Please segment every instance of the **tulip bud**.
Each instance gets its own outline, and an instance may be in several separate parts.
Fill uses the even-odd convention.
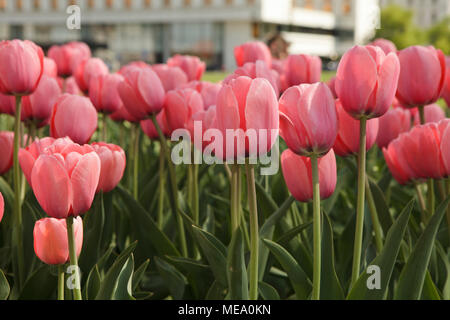
[[[108,74],[109,72],[107,65],[99,58],[91,58],[79,63],[75,70],[74,75],[76,81],[79,87],[83,92],[87,92],[89,88],[90,82],[96,77]]]
[[[424,107],[425,121],[425,123],[438,122],[446,118],[446,116],[444,110],[437,104],[432,104]],[[420,114],[416,111],[414,118],[414,123],[415,125],[419,125],[421,124],[420,119]]]
[[[58,74],[57,66],[54,60],[50,58],[46,57],[44,57],[44,66],[43,75],[54,78],[57,78]]]
[[[179,87],[188,83],[188,79],[186,74],[183,70],[178,67],[173,67],[163,64],[153,65],[152,68],[156,73],[160,79],[166,92],[179,88]]]
[[[186,75],[189,81],[200,80],[202,77],[206,69],[206,64],[197,57],[193,56],[180,55],[176,55],[167,61],[167,65],[171,67],[178,67],[182,69]]]
[[[118,87],[119,83],[123,81],[123,77],[119,74],[107,74],[96,77],[91,80],[89,90],[89,96],[91,101],[97,110],[99,112],[103,112],[108,114],[113,113],[122,107],[123,103],[118,92]]]
[[[442,94],[442,96],[446,102],[447,105],[450,109],[450,57],[446,57],[446,76],[444,84],[444,88]]]
[[[445,169],[445,177],[450,177],[450,120],[448,119],[440,121],[438,125],[440,130],[440,149],[443,162]]]
[[[92,146],[99,157],[101,162],[101,169],[99,181],[97,189],[97,193],[101,191],[107,193],[114,189],[119,183],[123,176],[124,171],[126,166],[126,158],[124,150],[120,147],[116,145],[101,142],[97,143],[93,143]]]
[[[398,137],[401,133],[409,131],[411,128],[411,114],[409,110],[401,108],[393,108],[388,110],[386,114],[379,118],[379,127],[377,139],[377,145],[381,148],[388,147],[389,143]]]
[[[152,140],[159,139],[159,135],[153,123],[153,120],[149,119],[148,120],[144,120],[140,122],[141,126],[142,129],[147,136]],[[156,117],[156,119],[162,131],[166,138],[170,136],[170,132],[165,114],[164,108]]]
[[[164,110],[170,132],[172,132],[177,129],[185,128],[187,123],[192,117],[196,113],[204,110],[203,100],[200,94],[196,91],[192,89],[180,89],[178,90],[172,90],[167,93],[166,98]]]
[[[260,41],[255,41],[251,42],[248,42],[234,48],[234,53],[237,65],[239,67],[243,66],[246,62],[251,62],[255,63],[256,61],[261,60],[265,62],[270,68],[272,65],[272,56],[269,47],[264,43]]]
[[[395,53],[397,52],[397,49],[395,44],[391,41],[386,39],[380,38],[375,40],[371,43],[368,45],[375,46],[376,46],[382,49],[386,55],[392,52]]]
[[[0,134],[0,148],[1,152],[0,161],[0,175],[3,175],[10,170],[13,164],[13,150],[14,138],[14,134],[13,132],[1,131]]]
[[[290,87],[302,84],[310,84],[314,83],[319,82],[321,78],[322,64],[320,57],[301,54],[299,55],[289,55],[285,63],[285,69],[284,73],[285,79],[285,86],[282,91],[284,91]]]

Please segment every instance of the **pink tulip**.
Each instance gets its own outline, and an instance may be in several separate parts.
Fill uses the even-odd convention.
[[[438,125],[440,132],[440,149],[443,162],[445,169],[445,177],[450,177],[450,119],[447,119],[440,121]]]
[[[15,114],[15,97],[13,96],[5,95],[0,93],[0,113],[7,114],[14,116]]]
[[[131,116],[139,120],[143,120],[149,117],[153,114],[159,113],[163,108],[165,93],[164,88],[157,74],[150,68],[131,67],[124,75],[125,80],[118,85],[119,94],[123,102],[125,107]]]
[[[89,88],[90,82],[92,80],[96,77],[108,74],[109,72],[107,65],[99,58],[90,58],[79,63],[75,70],[74,75],[76,81],[79,87],[83,92],[87,92]]]
[[[55,138],[69,137],[76,143],[84,144],[88,142],[94,133],[97,127],[97,111],[88,98],[75,95],[65,94],[58,98],[54,106],[50,124],[50,135]]]
[[[3,175],[11,169],[13,164],[13,150],[14,138],[14,134],[13,132],[5,131],[0,131],[0,148],[1,152],[0,163],[0,175]]]
[[[134,67],[143,68],[152,68],[150,65],[143,61],[133,61],[121,67],[119,71],[118,72],[119,74],[124,75],[131,69],[136,68]]]
[[[44,57],[44,68],[43,75],[46,75],[53,78],[57,78],[58,74],[57,66],[54,60],[50,58],[46,57]]]
[[[345,110],[352,116],[358,120],[362,115],[371,118],[379,117],[386,113],[393,101],[397,88],[397,84],[400,72],[400,64],[395,53],[390,53],[386,56],[381,48],[370,46],[355,46],[344,54],[338,68],[336,82],[336,92]]]
[[[379,118],[379,129],[377,139],[377,145],[381,148],[387,147],[391,141],[397,138],[400,134],[404,132],[408,132],[411,128],[411,114],[409,110],[401,108],[390,108],[386,114]]]
[[[98,186],[101,168],[101,161],[94,148],[88,145],[80,146],[66,138],[55,140],[51,144],[50,141],[36,141],[33,145],[26,149],[22,149],[19,155],[19,160],[23,171],[30,179],[32,188],[36,198],[42,208],[49,216],[60,219],[70,216],[78,216],[87,212],[91,206]],[[34,157],[37,152],[39,152],[38,157]],[[48,145],[43,148],[43,144]]]
[[[178,67],[172,67],[165,64],[159,64],[151,67],[156,73],[160,79],[166,92],[176,89],[185,84],[189,82],[186,74],[183,70]]]
[[[380,47],[384,52],[387,55],[392,52],[395,53],[397,52],[397,49],[395,44],[391,41],[386,39],[380,38],[375,40],[371,43],[368,45]]]
[[[217,127],[216,106],[214,105],[206,110],[198,112],[192,116],[191,120],[188,124],[186,128],[191,133],[191,137],[195,138],[194,125],[199,122],[201,123],[202,133],[203,140],[197,142],[194,138],[194,146],[199,150],[203,150],[214,141],[205,133],[210,129],[216,129]]]
[[[91,52],[89,48],[85,43],[77,42],[70,42],[70,43],[60,46],[55,45],[50,48],[48,52],[48,57],[54,60],[57,65],[58,75],[62,77],[66,77],[72,75],[76,68],[80,62],[91,58]]]
[[[301,54],[299,55],[291,55],[287,58],[285,63],[284,80],[284,84],[283,91],[287,90],[289,87],[298,85],[303,84],[309,84],[319,82],[321,78],[322,64],[320,57]]]
[[[216,110],[217,118],[217,129],[219,129],[223,136],[226,149],[217,150],[218,154],[217,156],[226,159],[235,159],[250,155],[253,156],[264,154],[270,151],[278,136],[279,122],[278,105],[276,95],[270,83],[265,79],[259,78],[253,79],[246,77],[241,77],[231,80],[229,84],[224,84],[218,95]],[[254,142],[245,137],[246,130],[250,130],[258,136]],[[227,139],[227,130],[234,130],[237,135],[237,143],[235,138],[231,140]],[[240,145],[244,145],[245,150],[241,150]],[[259,149],[250,151],[250,147]]]
[[[444,86],[442,93],[442,97],[446,102],[447,106],[450,108],[450,57],[446,57],[446,76]]]
[[[42,49],[30,41],[13,40],[9,41],[0,41],[0,93],[11,95],[27,95],[32,93],[37,87],[43,73],[44,67],[44,55]]]
[[[34,239],[34,250],[39,259],[43,262],[50,265],[62,265],[69,261],[69,251],[66,220],[62,219],[46,218],[36,222],[33,233]],[[73,227],[75,238],[76,255],[79,256],[81,252],[83,241],[83,220],[79,217],[75,219],[74,218]]]
[[[34,93],[29,96],[25,96],[23,99],[22,110],[22,121],[34,121],[39,128],[47,124],[52,114],[53,107],[57,100],[61,94],[61,90],[55,78],[44,75],[41,80],[38,87]]]
[[[114,121],[119,122],[127,121],[132,123],[136,123],[140,122],[140,120],[134,117],[129,113],[125,107],[126,106],[123,106],[118,109],[118,110],[108,116]]]
[[[326,83],[330,89],[335,99],[337,99],[337,95],[335,85],[336,81],[336,77],[332,77],[329,81],[326,82],[328,83]]]
[[[97,143],[93,143],[92,146],[98,155],[100,159],[101,163],[101,169],[97,192],[101,191],[107,193],[114,189],[119,183],[123,176],[126,165],[126,158],[124,150],[120,147],[116,145],[101,142]]]
[[[4,214],[4,199],[2,194],[0,191],[0,223],[2,219]]]
[[[141,126],[142,129],[147,136],[152,140],[159,139],[159,135],[151,119],[147,119],[149,120],[144,120],[140,122]],[[164,108],[156,117],[156,119],[165,137],[170,137],[170,132],[165,114]]]
[[[74,77],[73,76],[63,80],[64,93],[67,93],[77,95],[81,95],[83,94],[76,81]]]
[[[182,69],[185,73],[189,81],[200,80],[202,77],[206,69],[206,64],[199,59],[198,57],[192,56],[175,55],[175,56],[171,58],[167,61],[167,65],[171,67],[178,67]]]
[[[222,83],[213,83],[205,81],[192,81],[188,83],[179,87],[179,89],[183,89],[188,88],[193,89],[200,93],[203,99],[205,110],[212,106],[216,104],[218,95],[222,87]]]
[[[437,104],[433,104],[425,106],[424,110],[425,118],[425,123],[436,122],[438,122],[446,118],[446,116],[444,110]],[[420,121],[420,116],[418,112],[416,112],[414,118],[414,124],[417,125],[421,124]]]
[[[196,91],[192,89],[180,89],[178,90],[173,90],[168,92],[166,96],[165,106],[164,108],[168,126],[170,131],[172,132],[177,129],[185,128],[187,123],[192,117],[196,113],[204,110],[203,100],[200,94]]]
[[[441,50],[437,50],[433,47],[413,46],[399,52],[398,55],[401,66],[400,78],[398,83],[397,98],[402,104],[408,107],[416,107],[431,104],[437,101],[440,97],[444,86],[445,74],[445,57]]]
[[[262,42],[258,41],[254,41],[252,42],[248,42],[234,48],[234,53],[237,65],[239,67],[243,66],[246,62],[252,62],[254,63],[259,60],[263,60],[270,68],[272,65],[272,56],[270,50],[266,44]]]
[[[284,179],[289,190],[298,201],[305,202],[310,202],[313,198],[312,173],[311,158],[298,155],[293,152],[289,149],[286,149],[281,156],[281,162]],[[337,181],[337,177],[336,158],[333,149],[330,149],[329,152],[318,160],[319,173],[320,193],[321,199],[327,199],[334,193]]]
[[[349,115],[344,109],[340,101],[336,100],[336,106],[339,122],[339,130],[336,141],[333,147],[336,154],[342,157],[344,157],[358,153],[360,141],[360,123]],[[379,130],[379,118],[367,120],[366,131],[366,151],[370,150],[376,141]]]
[[[280,75],[285,73],[285,71],[287,59],[274,59],[273,57],[272,62],[272,67],[270,67]]]
[[[300,155],[307,156],[313,153],[320,155],[324,155],[332,148],[336,138],[338,130],[338,122],[335,104],[332,94],[328,87],[323,83],[317,83],[315,84],[304,84],[292,87],[285,91],[279,101],[280,117],[280,134],[286,142],[288,147],[294,152]]]
[[[98,76],[91,80],[89,90],[89,95],[90,99],[98,112],[103,112],[108,114],[113,113],[118,110],[123,106],[123,103],[118,92],[118,88],[119,84],[124,80],[123,76],[119,74],[105,74],[107,75]]]

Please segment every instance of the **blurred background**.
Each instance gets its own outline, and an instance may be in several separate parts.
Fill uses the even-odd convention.
[[[223,72],[235,69],[233,48],[244,42],[257,39],[268,43],[274,57],[282,59],[289,54],[301,53],[321,56],[325,70],[334,70],[341,55],[354,44],[364,44],[376,37],[383,37],[392,40],[400,49],[413,44],[432,44],[450,55],[450,0],[94,0],[0,0],[0,39],[20,38],[33,40],[46,50],[53,44],[59,44],[74,40],[80,40],[88,43],[95,55],[104,59],[114,71],[122,64],[136,60],[142,60],[152,64],[164,62],[171,56],[177,53],[198,56],[207,63],[208,70],[216,71],[217,78],[223,78]],[[67,6],[78,5],[81,10],[81,29],[69,30],[65,24],[68,17]]]

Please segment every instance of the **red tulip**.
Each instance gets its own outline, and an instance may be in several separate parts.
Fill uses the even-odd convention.
[[[447,105],[450,109],[450,57],[446,57],[446,75],[443,92],[442,91],[442,96],[446,102]]]
[[[113,113],[118,110],[123,106],[123,103],[118,92],[118,84],[124,80],[123,76],[119,74],[105,74],[107,75],[98,76],[91,80],[89,90],[89,95],[90,99],[98,112],[103,112],[108,114]]]
[[[98,155],[100,159],[101,163],[101,169],[97,192],[101,191],[107,193],[114,189],[119,183],[123,176],[124,171],[126,166],[126,156],[124,150],[120,147],[116,145],[100,142],[98,143],[93,143],[92,146]]]
[[[380,38],[375,40],[371,43],[368,45],[380,47],[384,52],[386,55],[392,52],[395,53],[397,52],[397,49],[395,44],[391,41],[386,39]]]
[[[88,142],[94,133],[97,127],[97,111],[88,98],[76,95],[65,94],[58,98],[54,106],[50,124],[50,135],[55,138],[69,137],[76,143],[84,144]]]
[[[352,116],[357,119],[364,115],[370,118],[379,117],[386,113],[389,108],[392,104],[397,88],[397,84],[400,72],[400,64],[396,55],[392,53],[385,55],[381,48],[370,46],[355,46],[344,54],[338,68],[336,82],[336,92],[345,110]]]
[[[46,75],[53,78],[57,78],[58,74],[57,66],[54,60],[50,58],[46,57],[44,57],[44,68],[43,75]]]
[[[178,67],[182,69],[185,73],[189,81],[200,80],[202,77],[206,69],[206,64],[199,59],[198,57],[192,56],[175,55],[175,56],[171,58],[167,61],[167,65],[171,67]]]
[[[36,222],[33,233],[34,239],[34,250],[39,259],[43,262],[50,265],[62,265],[69,261],[69,251],[66,220],[62,219],[46,218]],[[73,226],[75,241],[76,253],[78,257],[81,252],[83,241],[83,220],[79,217],[74,219]]]
[[[70,42],[70,43],[60,46],[55,45],[50,48],[48,52],[48,57],[54,60],[57,66],[58,71],[58,75],[62,77],[66,77],[72,75],[76,68],[80,62],[91,58],[91,52],[89,48],[85,43],[79,42]]]
[[[311,158],[298,155],[293,152],[289,149],[286,149],[281,156],[281,162],[284,179],[289,190],[298,201],[305,202],[310,202],[313,198],[312,173]],[[336,158],[333,149],[330,149],[328,153],[322,157],[318,159],[320,191],[321,199],[327,199],[334,193],[337,181],[337,177]]]
[[[379,118],[379,129],[377,139],[377,145],[381,148],[387,147],[391,141],[397,138],[400,134],[404,132],[408,132],[411,128],[411,114],[409,110],[401,108],[390,108],[386,114]]]
[[[153,140],[155,139],[159,139],[159,135],[151,119],[140,121],[141,127],[144,132],[149,138]],[[170,132],[165,114],[164,108],[156,117],[156,119],[165,137],[170,137]]]
[[[34,160],[32,152],[25,150],[21,151],[19,156],[21,165],[25,174],[31,171],[31,185],[37,200],[43,209],[49,216],[61,219],[70,216],[78,216],[87,212],[91,206],[98,186],[101,168],[100,158],[91,146],[87,145],[81,146],[70,141],[70,139],[58,139],[43,149],[40,149],[40,155]],[[38,145],[33,148],[35,150],[42,146]]]
[[[196,91],[192,89],[180,89],[178,90],[172,90],[167,93],[166,98],[164,110],[169,130],[172,132],[177,129],[185,128],[187,123],[192,117],[196,113],[204,110],[203,100],[200,94]]]
[[[0,159],[0,175],[3,175],[10,170],[13,164],[13,152],[14,134],[13,132],[5,131],[0,131],[0,149],[2,153]]]
[[[272,56],[270,50],[266,44],[262,42],[258,41],[254,41],[252,42],[248,42],[234,48],[234,53],[235,57],[238,67],[242,66],[249,61],[254,63],[259,60],[263,60],[270,68],[272,65]]]
[[[292,87],[285,91],[279,101],[280,117],[280,134],[286,142],[288,147],[294,152],[300,155],[307,156],[313,153],[320,155],[326,154],[332,147],[336,139],[338,128],[338,122],[335,104],[332,94],[326,84],[322,83],[304,84]]]
[[[2,194],[0,191],[0,223],[3,217],[4,211],[4,199]]]
[[[336,154],[343,157],[359,153],[360,135],[360,123],[349,115],[342,106],[341,102],[337,99],[336,106],[339,122],[339,130],[336,141],[333,147]],[[376,141],[379,130],[379,118],[367,120],[366,131],[366,150],[370,150]]]
[[[56,79],[48,76],[44,75],[41,80],[38,87],[34,93],[23,98],[22,113],[21,117],[23,121],[34,121],[39,128],[47,124],[52,114],[53,107],[57,100],[61,94],[61,90]]]
[[[83,92],[87,92],[89,88],[90,82],[92,80],[96,77],[108,74],[109,73],[107,65],[99,58],[90,58],[79,63],[75,70],[74,75],[76,81],[79,87]]]
[[[37,88],[44,69],[44,55],[42,49],[30,41],[13,40],[9,41],[0,41],[0,93],[11,95],[27,95],[32,93]]]
[[[402,104],[408,107],[415,107],[427,105],[436,102],[440,97],[444,86],[445,74],[445,57],[441,50],[437,50],[432,47],[412,46],[399,52],[398,55],[401,66],[400,78],[398,83],[397,98]]]
[[[253,80],[247,77],[241,77],[231,80],[229,84],[224,84],[218,95],[216,110],[217,118],[217,127],[224,137],[224,141],[227,150],[217,150],[217,156],[226,159],[235,159],[250,155],[253,156],[264,154],[270,151],[278,136],[279,122],[278,105],[276,95],[271,85],[266,79],[258,78]],[[257,141],[249,141],[249,139],[244,137],[246,130],[251,130],[256,131]],[[226,138],[227,134],[227,130],[240,130],[237,133],[237,143],[235,143],[236,139],[230,141]],[[241,150],[237,146],[245,144],[245,150]],[[259,150],[250,150],[250,147],[257,147]],[[277,133],[273,134],[274,129]],[[234,150],[231,148],[234,144]]]
[[[290,87],[306,83],[307,84],[315,83],[320,81],[321,77],[322,63],[320,58],[316,56],[312,56],[302,54],[298,55],[291,55],[286,59],[284,73],[284,83],[283,92]]]
[[[0,113],[7,114],[14,116],[15,114],[15,97],[13,96],[5,95],[0,93]]]
[[[139,120],[143,120],[154,114],[159,113],[163,108],[165,93],[164,88],[157,74],[150,68],[145,68],[131,67],[124,75],[125,80],[120,83],[118,87],[120,96],[123,102],[125,107],[131,116]]]
[[[185,84],[189,82],[186,74],[183,70],[178,67],[172,67],[165,64],[159,64],[151,67],[156,73],[160,79],[166,92],[176,89]]]
[[[444,110],[437,104],[433,104],[425,106],[424,110],[425,118],[425,123],[436,122],[438,122],[446,118],[446,116]],[[414,124],[417,125],[421,124],[420,121],[420,116],[418,112],[416,112],[414,118]]]

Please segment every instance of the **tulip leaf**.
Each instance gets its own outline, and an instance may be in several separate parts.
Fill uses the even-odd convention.
[[[156,266],[160,274],[163,278],[166,285],[172,296],[175,300],[179,300],[183,299],[187,283],[185,276],[172,265],[157,257],[155,257]]]
[[[98,293],[101,283],[101,278],[100,273],[98,267],[98,265],[95,265],[90,272],[87,279],[86,283],[84,287],[84,292],[83,296],[84,296],[86,300],[94,300]]]
[[[428,270],[425,277],[423,289],[421,295],[421,300],[441,300],[441,298],[435,284],[434,283],[430,274]]]
[[[56,291],[57,287],[57,279],[56,275],[51,272],[52,266],[44,265],[38,269],[31,274],[25,284],[20,294],[19,300],[44,300],[51,299]]]
[[[242,232],[241,228],[237,228],[233,235],[228,251],[227,263],[229,295],[231,300],[248,300],[248,282],[247,273],[244,255],[244,241]]]
[[[214,281],[210,288],[209,289],[205,298],[205,300],[222,300],[224,299],[226,294],[225,291],[224,287],[217,281]]]
[[[132,253],[127,260],[120,273],[117,279],[117,286],[114,291],[113,300],[135,300],[132,294],[132,284],[134,268],[134,258]]]
[[[258,290],[259,288],[259,293],[264,300],[269,300],[273,301],[276,300],[280,300],[280,297],[276,289],[269,284],[261,281],[259,283]]]
[[[446,212],[450,199],[450,197],[440,204],[436,212],[431,218],[423,233],[418,240],[399,277],[398,283],[394,295],[394,299],[407,300],[416,300],[420,298],[424,284],[424,282],[434,243],[439,226]]]
[[[388,204],[387,203],[384,194],[381,190],[376,183],[369,179],[370,187],[374,200],[377,211],[378,217],[384,233],[385,235],[393,224],[393,220],[390,213]]]
[[[141,265],[138,269],[137,268],[133,275],[133,291],[136,291],[138,287],[139,284],[143,278],[150,262],[150,260],[148,259],[143,263]]]
[[[368,289],[367,282],[371,274],[369,274],[367,268],[360,276],[348,295],[347,299],[352,300],[380,300],[384,299],[395,264],[400,248],[401,243],[411,214],[412,209],[414,205],[414,200],[412,200],[404,209],[387,233],[385,244],[381,252],[368,266],[378,266],[380,271],[382,272],[380,282],[380,289]]]
[[[311,283],[304,271],[290,253],[284,248],[278,244],[270,240],[264,239],[263,242],[268,247],[270,251],[281,265],[287,274],[298,299],[303,300],[307,300],[311,290]]]
[[[2,270],[0,270],[0,300],[7,300],[8,297],[10,293],[10,287],[8,282]]]
[[[277,243],[278,243],[283,246],[285,246],[296,236],[304,230],[311,226],[312,224],[312,222],[308,222],[301,225],[297,226],[286,232],[279,238],[277,239]]]

